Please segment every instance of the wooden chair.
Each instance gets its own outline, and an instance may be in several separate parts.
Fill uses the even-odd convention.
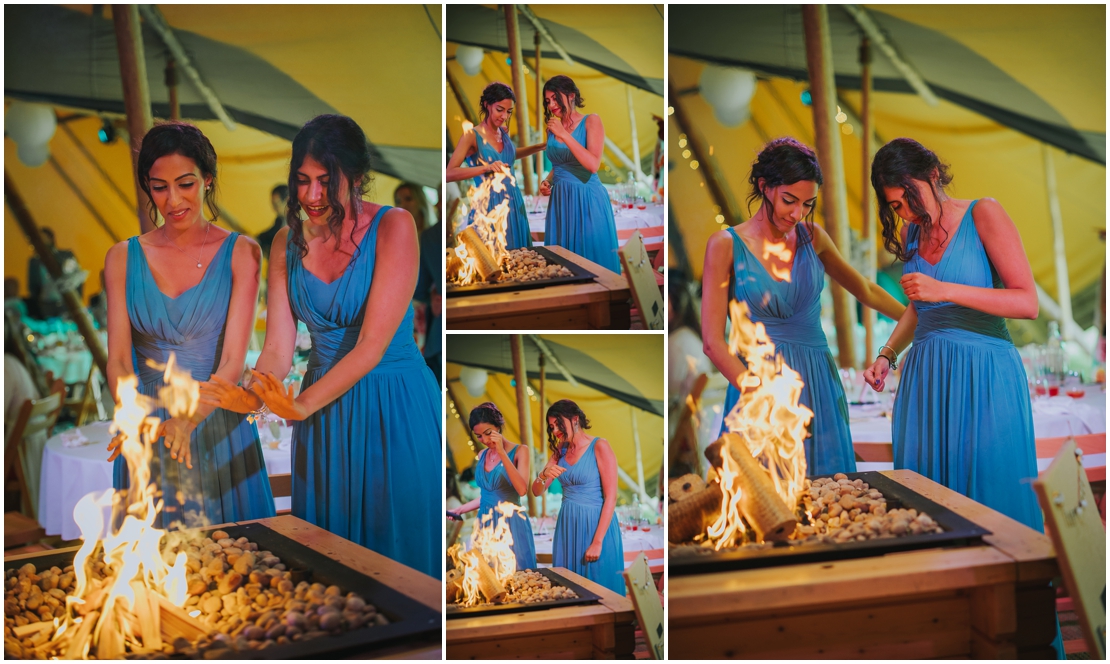
[[[664,659],[663,623],[664,617],[661,598],[653,580],[648,561],[643,552],[638,552],[623,574],[628,592],[628,596],[633,603],[640,629],[648,647],[648,653],[655,659]]]
[[[653,330],[664,330],[665,312],[663,300],[656,278],[656,273],[645,249],[642,236],[637,230],[619,251],[622,268],[632,291],[635,304],[643,323],[644,329]]]
[[[1036,455],[1038,459],[1054,458],[1062,447],[1070,440],[1074,438],[1077,448],[1085,454],[1105,454],[1106,446],[1106,433],[1036,439]],[[1093,497],[1104,522],[1106,517],[1105,505],[1106,479],[1106,467],[1102,466],[1083,468],[1092,487]]]
[[[871,462],[893,462],[892,442],[880,443],[853,442],[853,446],[855,453],[856,461]]]
[[[274,499],[281,497],[291,497],[291,474],[269,475],[270,485]],[[278,516],[289,514],[291,510],[282,510],[277,512]]]
[[[92,417],[94,421],[102,421],[108,419],[101,398],[100,372],[94,363],[91,368],[80,395],[65,399],[65,406],[73,413],[75,420],[75,426],[80,427],[87,423]]]
[[[6,489],[18,492],[24,514],[16,511],[5,512],[4,538],[6,548],[25,545],[43,538],[45,533],[36,518],[21,459],[27,437],[42,432],[49,436],[61,410],[64,396],[64,386],[56,380],[55,388],[50,395],[38,400],[27,400],[20,410],[5,445],[5,477],[15,475],[11,483],[5,482]]]

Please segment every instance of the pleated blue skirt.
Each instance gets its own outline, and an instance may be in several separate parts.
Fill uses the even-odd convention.
[[[151,479],[161,487],[164,506],[159,524],[163,528],[196,527],[271,517],[275,515],[274,502],[256,427],[246,416],[217,408],[196,428],[191,437],[192,469],[172,458],[162,439],[154,445],[151,463]],[[121,456],[114,461],[114,489],[128,488],[130,480],[125,459]],[[161,380],[139,386],[139,393],[157,399]],[[152,415],[164,421],[170,417],[165,409],[158,409]]]
[[[527,212],[524,199],[518,187],[506,183],[506,189],[505,193],[491,192],[489,198],[489,209],[492,210],[506,198],[510,200],[510,208],[506,226],[506,245],[509,250],[532,247],[532,239],[528,223]],[[474,212],[472,209],[469,215],[468,224],[473,222]]]
[[[1026,377],[1018,352],[1011,342],[960,329],[943,329],[916,341],[908,354],[893,411],[893,447],[895,468],[912,470],[1043,533],[1043,519],[1031,484],[1037,475],[1034,431]]]
[[[583,505],[564,499],[560,511],[553,540],[553,566],[565,568],[624,596],[627,592],[622,574],[624,570],[624,555],[618,520],[614,515],[605,534],[599,559],[591,563],[584,562],[584,556],[594,538],[601,516],[602,506]]]
[[[776,351],[782,354],[784,363],[799,373],[805,383],[798,402],[815,412],[810,426],[811,436],[804,441],[808,477],[815,477],[856,472],[855,456],[850,433],[847,403],[836,365],[827,347],[806,346],[792,343],[776,343]],[[739,395],[738,391],[730,384],[726,397],[724,411],[726,417],[736,403]],[[722,423],[722,434],[727,427]]]
[[[437,579],[442,575],[440,531],[442,498],[441,397],[431,372],[422,364],[367,374],[347,392],[303,421],[294,424],[293,440],[292,514]],[[301,390],[307,389],[326,372],[321,368],[306,373]]]
[[[559,245],[614,272],[621,273],[620,262],[618,252],[618,242],[612,208],[607,191],[600,182],[592,181],[583,183],[571,177],[557,177],[553,185],[545,225],[544,245]]]

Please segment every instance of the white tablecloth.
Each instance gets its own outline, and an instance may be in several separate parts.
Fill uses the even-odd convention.
[[[663,529],[661,525],[651,524],[648,530],[631,530],[621,527],[621,534],[622,542],[625,553],[640,551],[660,550],[664,548]],[[553,547],[553,536],[555,528],[556,518],[551,516],[540,519],[536,519],[533,523],[533,532],[535,548],[537,555],[552,555]]]
[[[100,492],[113,487],[112,463],[107,462],[107,446],[111,438],[108,422],[98,422],[81,427],[80,431],[90,442],[78,447],[66,447],[63,443],[63,434],[55,435],[47,441],[44,449],[40,489],[38,519],[48,535],[59,535],[66,540],[80,539],[81,532],[73,517],[73,511],[79,499],[92,492]],[[289,474],[291,469],[291,427],[280,426],[279,440],[275,441],[268,426],[262,425],[260,436],[268,475]],[[274,500],[277,510],[289,509],[290,498],[285,497]]]
[[[644,210],[636,209],[622,209],[614,218],[617,231],[663,226],[663,206],[650,204]],[[541,233],[545,232],[546,210],[538,212],[532,212],[528,213],[529,228],[532,233]]]
[[[1037,439],[1106,432],[1106,396],[1100,385],[1085,385],[1085,396],[1078,399],[1062,396],[1035,399],[1032,404],[1035,435]],[[850,429],[853,442],[892,443],[892,433],[889,408],[881,405],[850,405],[849,409]]]

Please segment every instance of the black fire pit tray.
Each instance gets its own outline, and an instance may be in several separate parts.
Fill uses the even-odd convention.
[[[245,537],[259,546],[259,550],[267,550],[279,557],[289,570],[304,572],[306,581],[338,586],[345,592],[356,592],[390,620],[390,624],[364,627],[335,636],[328,636],[255,650],[236,651],[235,657],[239,659],[330,659],[367,653],[394,641],[423,634],[441,635],[442,619],[439,611],[424,605],[375,579],[347,567],[328,557],[288,538],[260,523],[206,529],[206,531],[223,530],[232,538]],[[30,561],[39,569],[73,564],[74,551],[70,551],[5,562],[5,569],[17,569]]]
[[[543,246],[529,247],[541,256],[550,264],[562,265],[572,272],[572,276],[523,282],[519,281],[477,282],[466,286],[447,283],[447,296],[474,295],[541,288],[549,286],[586,282],[594,280],[597,276],[579,265],[567,260]]]
[[[578,598],[570,598],[532,603],[516,603],[467,607],[461,607],[451,604],[447,604],[446,619],[477,617],[500,614],[542,610],[567,606],[589,604],[600,602],[600,596],[567,579],[561,575],[548,568],[540,568],[533,570],[549,578],[554,585],[561,585],[569,588],[578,594]]]
[[[889,509],[910,508],[926,513],[944,529],[944,533],[933,533],[833,544],[780,543],[768,548],[735,549],[709,553],[692,553],[668,558],[668,574],[678,576],[831,561],[878,556],[896,552],[943,547],[964,547],[981,543],[983,537],[991,532],[902,485],[875,471],[846,473],[850,480],[859,479],[883,493]]]

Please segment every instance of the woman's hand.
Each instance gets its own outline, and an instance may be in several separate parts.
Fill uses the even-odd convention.
[[[549,482],[555,480],[564,473],[566,469],[557,465],[547,466],[540,474],[539,477]]]
[[[505,441],[501,433],[495,430],[491,430],[487,435],[490,437],[491,441],[490,449],[499,456],[506,456]]]
[[[107,450],[111,453],[107,461],[112,463],[122,452],[123,445],[127,438],[127,436],[121,432],[115,435],[108,444]],[[150,420],[144,420],[140,426],[140,440],[144,439],[152,443],[156,438],[150,437]]]
[[[501,161],[495,161],[490,163],[486,164],[485,169],[485,173],[489,174],[497,172],[508,171],[509,167]]]
[[[275,377],[271,374],[262,374],[252,369],[254,380],[250,388],[253,393],[265,403],[269,410],[279,417],[288,420],[298,421],[306,419],[309,413],[305,407],[294,398],[292,385],[287,388]]]
[[[885,380],[889,373],[890,369],[890,363],[888,358],[880,355],[876,359],[871,366],[866,369],[863,374],[866,384],[870,386],[875,392],[882,392],[885,387]]]
[[[448,520],[457,521],[463,521],[462,515],[458,513],[450,511],[446,512]]]
[[[185,464],[187,468],[191,469],[191,435],[198,425],[189,420],[181,418],[172,418],[160,424],[153,437],[156,442],[160,437],[165,439],[165,447],[171,451],[171,458]]]
[[[244,388],[233,384],[213,372],[209,381],[200,383],[200,399],[202,403],[213,405],[233,412],[245,414],[259,409],[262,405],[262,400],[256,395]]]
[[[539,191],[541,196],[550,196],[552,187],[551,183],[547,179],[543,179],[540,184]]]
[[[602,543],[593,543],[587,550],[584,556],[584,561],[588,563],[594,562],[598,560],[600,556],[602,548]]]
[[[938,302],[947,301],[946,290],[946,284],[921,273],[912,273],[903,276],[900,282],[907,297],[914,301],[929,302]]]
[[[561,118],[553,117],[547,121],[547,128],[549,132],[561,141],[565,143],[569,133],[563,125]]]

